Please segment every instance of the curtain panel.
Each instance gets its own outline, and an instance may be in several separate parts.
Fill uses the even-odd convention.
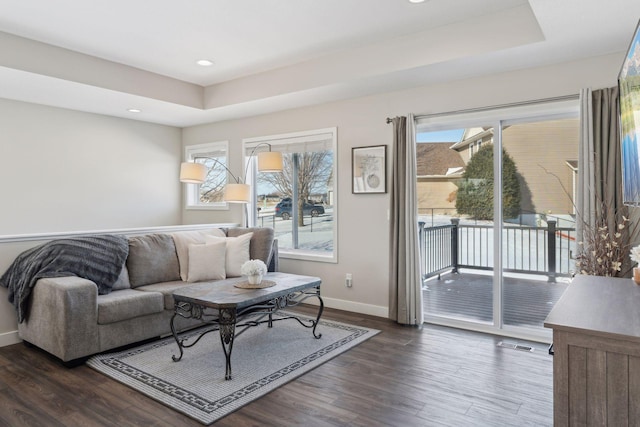
[[[391,224],[390,239],[390,278],[389,317],[401,324],[412,325],[420,325],[423,321],[422,288],[419,253],[417,207],[415,126],[413,114],[406,117],[397,117],[391,120],[393,124],[393,135],[390,220]]]
[[[615,226],[622,222],[622,216],[629,217],[629,208],[623,205],[622,192],[622,173],[619,119],[619,91],[617,86],[597,90],[585,89],[581,90],[581,118],[579,156],[578,196],[576,206],[577,217],[576,224],[578,241],[586,242],[588,238],[588,230],[595,228],[599,218],[606,218],[609,233],[621,232],[625,236],[624,241],[628,242],[631,237],[629,227],[621,230]],[[629,271],[630,263],[627,256],[621,272]]]

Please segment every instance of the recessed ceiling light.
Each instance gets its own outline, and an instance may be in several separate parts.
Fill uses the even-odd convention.
[[[196,62],[198,65],[207,67],[213,65],[213,61],[205,59],[201,59]]]
[[[142,110],[134,108],[130,108],[126,110],[129,112],[134,113],[140,113]]]
[[[425,1],[426,0],[409,0],[410,3],[421,3]]]

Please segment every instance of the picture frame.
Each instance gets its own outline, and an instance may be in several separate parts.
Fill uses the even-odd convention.
[[[386,155],[387,145],[378,145],[380,146],[352,147],[352,194],[378,194],[387,192],[386,165]]]

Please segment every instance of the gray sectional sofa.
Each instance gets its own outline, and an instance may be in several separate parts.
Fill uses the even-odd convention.
[[[28,318],[17,326],[20,338],[54,355],[71,366],[91,355],[170,333],[170,319],[173,313],[173,290],[190,285],[188,256],[193,246],[203,245],[211,238],[227,237],[240,239],[247,233],[252,233],[249,242],[250,259],[262,259],[267,264],[269,271],[277,271],[277,245],[272,228],[232,228],[180,232],[168,234],[151,234],[129,237],[129,250],[125,267],[110,293],[99,295],[96,283],[76,276],[40,278],[31,291]],[[176,318],[176,324],[179,330],[197,326],[200,322],[193,319]],[[207,280],[214,286],[216,280]]]

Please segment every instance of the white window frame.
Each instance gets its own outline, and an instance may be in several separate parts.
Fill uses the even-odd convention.
[[[202,203],[199,196],[200,192],[200,184],[189,184],[185,186],[184,197],[185,209],[190,210],[229,210],[229,206],[227,202]],[[217,151],[223,151],[228,164],[228,141],[218,141],[206,143],[185,146],[184,155],[185,162],[193,161],[194,158],[201,156],[206,157],[209,153]],[[224,185],[229,182],[229,177],[227,173]]]
[[[270,144],[275,151],[287,152],[286,145],[303,143],[331,139],[331,149],[333,153],[333,185],[329,192],[333,192],[333,249],[331,253],[301,249],[279,248],[279,255],[283,258],[334,263],[338,262],[338,174],[337,127],[307,131],[242,139],[245,166],[249,162],[247,177],[247,181],[252,187],[252,200],[248,207],[249,217],[249,226],[255,226],[257,222],[255,205],[257,201],[256,188],[256,178],[257,166],[249,157],[253,149],[264,143]],[[264,150],[267,146],[260,146],[257,152]]]

